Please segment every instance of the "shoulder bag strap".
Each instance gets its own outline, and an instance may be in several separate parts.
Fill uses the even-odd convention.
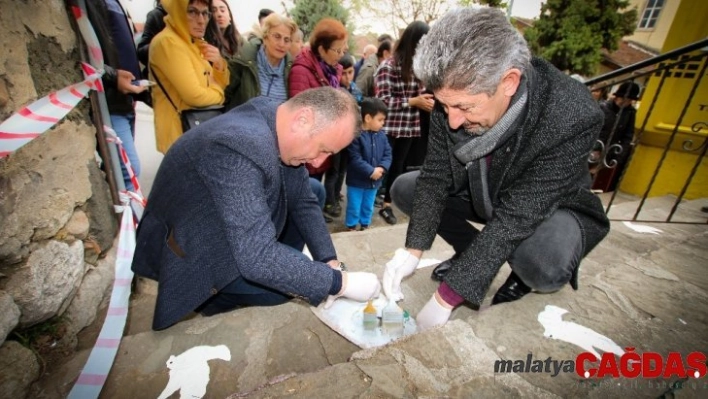
[[[178,114],[182,114],[171,99],[167,91],[165,90],[158,77],[152,68],[151,66],[150,68],[150,72],[151,70],[152,75],[160,88],[163,92],[171,104]]]

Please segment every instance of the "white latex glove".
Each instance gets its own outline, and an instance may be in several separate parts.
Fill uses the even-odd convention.
[[[395,251],[394,258],[386,264],[383,279],[383,287],[386,297],[391,300],[398,301],[405,299],[400,287],[402,279],[412,274],[418,266],[420,259],[405,249],[400,248]]]
[[[418,331],[424,331],[437,326],[445,324],[450,318],[453,307],[443,301],[436,292],[421,310],[416,318],[416,322]]]
[[[339,294],[335,295],[330,295],[326,300],[324,308],[329,308],[337,298],[344,297],[358,301],[365,302],[371,299],[378,297],[381,289],[381,285],[376,275],[372,273],[362,272],[342,272],[342,288]]]

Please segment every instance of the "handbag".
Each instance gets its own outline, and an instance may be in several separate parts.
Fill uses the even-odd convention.
[[[200,108],[187,109],[180,111],[172,100],[167,92],[164,88],[159,79],[151,68],[152,76],[156,82],[180,117],[181,124],[183,133],[191,129],[212,118],[223,114],[225,109],[223,105],[216,105]]]
[[[187,131],[214,117],[218,116],[224,113],[224,107],[220,105],[212,106],[201,108],[183,110],[180,114],[183,132]]]

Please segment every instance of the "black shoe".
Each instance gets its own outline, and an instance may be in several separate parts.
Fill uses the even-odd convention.
[[[333,217],[338,217],[340,216],[342,211],[341,206],[337,203],[333,204],[331,204],[325,205],[324,212],[328,214]]]
[[[520,299],[531,291],[531,287],[529,287],[512,271],[509,277],[496,293],[492,300],[492,305],[508,302],[512,302]]]
[[[379,214],[383,217],[387,224],[394,225],[398,222],[393,212],[391,207],[385,207],[379,211]]]
[[[579,265],[574,268],[574,269],[572,273],[571,278],[569,282],[573,290],[578,290],[578,279]]]
[[[442,282],[445,275],[448,273],[452,266],[450,259],[444,261],[436,266],[431,274],[431,278],[436,281]]]

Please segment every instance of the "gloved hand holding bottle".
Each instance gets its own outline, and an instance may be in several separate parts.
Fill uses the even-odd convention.
[[[405,299],[400,287],[402,279],[409,276],[414,272],[418,265],[422,251],[410,250],[400,248],[395,251],[394,258],[386,264],[383,277],[383,287],[386,297],[391,300],[398,301]]]

